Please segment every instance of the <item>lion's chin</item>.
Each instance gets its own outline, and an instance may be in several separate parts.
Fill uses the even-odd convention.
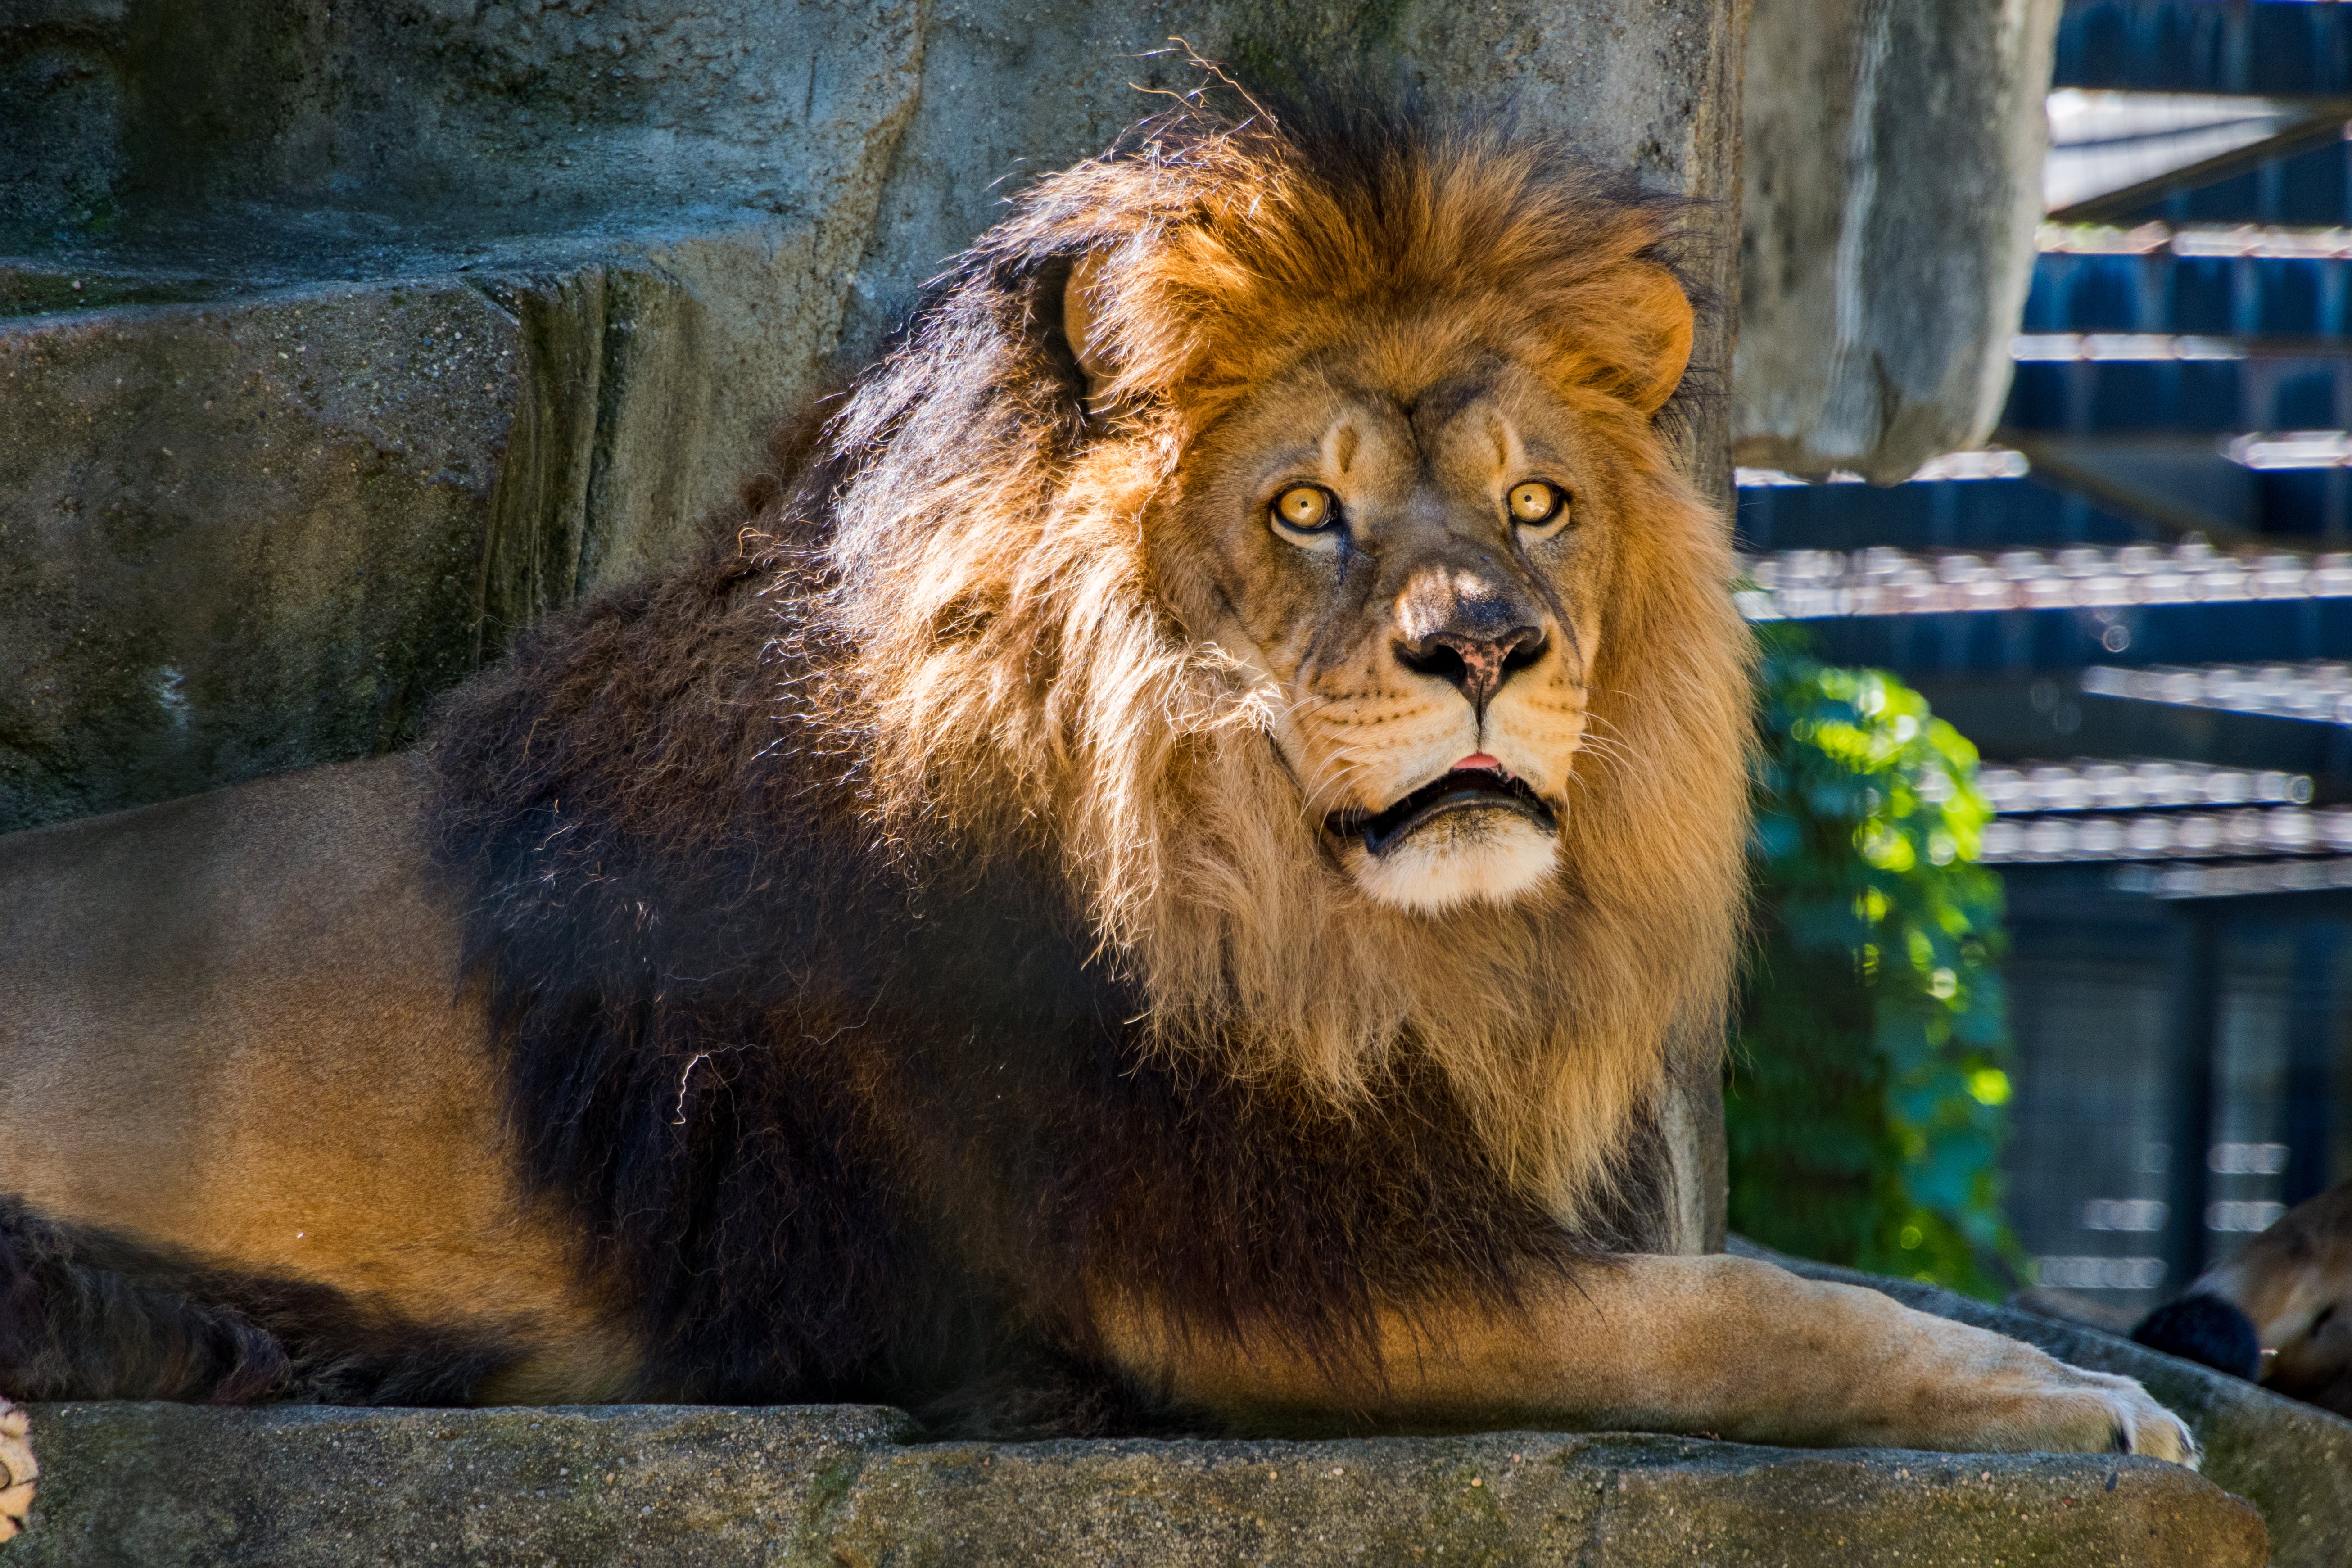
[[[1360,887],[1379,901],[1414,913],[1433,915],[1477,901],[1506,903],[1527,893],[1555,874],[1559,858],[1558,838],[1517,811],[1494,809],[1452,812],[1433,819],[1375,855],[1358,846],[1348,850],[1344,862]]]

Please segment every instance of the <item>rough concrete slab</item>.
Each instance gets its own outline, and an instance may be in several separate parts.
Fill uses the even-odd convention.
[[[628,213],[640,221],[739,206],[813,221],[835,208],[887,160],[892,126],[908,110],[921,52],[921,6],[913,0],[625,0],[541,5],[536,0],[410,0],[357,7],[320,0],[15,0],[0,19],[0,251],[213,254],[238,271],[310,265],[329,252],[393,265],[415,246],[461,247],[488,237],[574,234]]]
[[[2252,1509],[2191,1472],[2151,1459],[1774,1449],[1676,1438],[1530,1434],[1308,1443],[1154,1441],[918,1446],[897,1413],[854,1407],[363,1412],[296,1407],[234,1412],[150,1404],[34,1406],[45,1474],[31,1528],[9,1552],[22,1564],[299,1567],[384,1563],[777,1565],[1136,1566],[1577,1563],[1584,1568],[1770,1564],[2072,1564],[2120,1562],[2152,1568],[2261,1568],[2264,1530]]]
[[[499,472],[498,445],[525,370],[510,320],[462,283],[259,300],[235,310],[106,312],[0,336],[0,828],[151,800],[334,754],[362,754],[404,738],[430,694],[469,670],[488,502]]]

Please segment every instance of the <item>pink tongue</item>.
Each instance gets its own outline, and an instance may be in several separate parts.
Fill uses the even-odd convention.
[[[1465,757],[1454,764],[1454,771],[1476,770],[1505,772],[1504,765],[1498,758],[1480,752]]]

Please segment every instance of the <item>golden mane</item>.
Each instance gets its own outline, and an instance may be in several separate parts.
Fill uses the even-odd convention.
[[[837,674],[862,729],[873,814],[886,837],[1045,846],[1077,890],[1104,952],[1144,990],[1155,1049],[1346,1111],[1387,1079],[1396,1051],[1421,1052],[1450,1079],[1511,1179],[1572,1222],[1609,1186],[1612,1152],[1659,1089],[1671,1037],[1718,1038],[1740,922],[1751,643],[1730,602],[1727,529],[1675,468],[1654,384],[1664,341],[1690,320],[1661,253],[1673,238],[1668,208],[1624,196],[1549,145],[1477,132],[1441,138],[1384,125],[1300,130],[1261,116],[1234,127],[1192,115],[1146,127],[1131,147],[1042,181],[967,266],[1024,287],[952,289],[913,335],[934,352],[892,361],[828,431],[834,590],[828,609],[854,652]],[[1269,737],[1281,694],[1218,647],[1191,638],[1155,591],[1152,536],[1183,499],[1189,446],[1255,386],[1318,349],[1368,337],[1424,360],[1503,351],[1544,375],[1616,455],[1633,521],[1605,599],[1588,740],[1564,827],[1562,874],[1544,895],[1428,918],[1375,904],[1333,865]],[[1084,266],[1115,372],[1098,416],[1078,427],[1055,281]]]

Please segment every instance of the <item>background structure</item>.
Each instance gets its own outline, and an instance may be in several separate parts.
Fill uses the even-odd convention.
[[[1740,339],[1736,365],[1735,450],[1741,462],[1814,474],[1847,469],[1885,483],[1903,480],[1928,458],[1980,443],[1994,426],[2009,380],[2008,349],[2032,264],[2045,142],[2040,102],[2048,77],[2060,0],[1756,0],[1748,48]]]
[[[2042,1279],[2127,1322],[2298,1201],[2352,1173],[2352,6],[2272,0],[2066,0],[2056,34],[2041,233],[1994,449],[1945,458],[1889,489],[1749,469],[1742,476],[1738,531],[1759,587],[1752,611],[1797,622],[1829,658],[1897,670],[1981,750],[1983,791],[1999,812],[1983,842],[2008,881],[2015,1067],[2007,1202]]]

